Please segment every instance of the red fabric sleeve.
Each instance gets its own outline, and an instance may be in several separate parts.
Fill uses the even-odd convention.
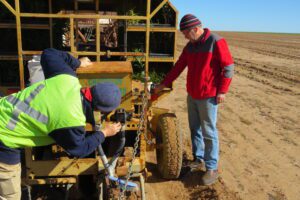
[[[180,75],[187,65],[187,57],[185,49],[184,49],[181,54],[178,60],[175,64],[171,71],[168,73],[162,82],[162,84],[163,84],[168,87],[171,87],[173,81],[178,78],[179,74]]]

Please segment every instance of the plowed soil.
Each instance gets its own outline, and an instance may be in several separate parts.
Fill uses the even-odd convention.
[[[231,200],[240,199],[295,200],[300,199],[300,105],[300,34],[237,33],[229,32],[218,32],[218,34],[226,38],[235,61],[235,74],[231,86],[230,91],[226,96],[226,102],[219,106],[218,124],[220,140],[220,163],[219,167],[220,175],[218,182],[211,186],[205,187],[200,185],[201,171],[189,173],[176,180],[169,181],[161,179],[155,168],[155,154],[148,154],[148,167],[153,174],[146,183],[146,198],[151,200],[188,199],[225,199]],[[184,133],[185,157],[191,160],[191,145],[187,119],[186,94],[185,86],[186,78],[186,70],[177,80],[174,85],[174,91],[168,96],[159,102],[158,107],[169,108],[171,112],[175,112],[180,122],[181,129]],[[177,57],[187,42],[179,32],[178,36]]]

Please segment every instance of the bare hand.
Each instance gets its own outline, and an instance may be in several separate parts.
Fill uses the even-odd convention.
[[[221,94],[221,93],[217,95],[217,104],[223,103],[225,100],[225,94]]]
[[[166,86],[164,84],[161,84],[157,85],[154,89],[154,94],[157,94],[161,92]]]
[[[81,62],[80,67],[86,67],[92,64],[92,63],[88,57],[83,57],[78,60]]]
[[[102,131],[105,137],[108,137],[116,135],[120,130],[121,130],[122,126],[120,122],[116,123],[112,123],[106,122],[104,126],[104,129]]]

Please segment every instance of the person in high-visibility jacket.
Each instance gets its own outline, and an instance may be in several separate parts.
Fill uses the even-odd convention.
[[[95,132],[87,135],[84,128],[87,122],[95,124],[93,113],[94,109],[103,112],[110,112],[118,107],[121,101],[121,94],[119,89],[115,84],[107,82],[103,83],[99,83],[90,88],[82,89],[75,72],[78,67],[85,67],[91,64],[90,60],[86,57],[82,58],[78,60],[66,52],[50,48],[43,51],[41,58],[41,63],[45,76],[45,80],[36,83],[19,92],[4,97],[0,99],[0,199],[16,200],[21,198],[21,189],[20,182],[21,178],[20,153],[21,149],[25,147],[32,147],[43,146],[55,143],[63,147],[66,152],[75,157],[85,157],[91,153],[104,141],[105,137],[114,136],[121,128],[121,123],[107,124],[103,130]]]

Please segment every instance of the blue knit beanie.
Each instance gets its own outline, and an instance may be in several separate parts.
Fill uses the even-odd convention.
[[[103,112],[110,112],[115,109],[120,105],[121,101],[121,93],[119,88],[113,83],[107,82],[102,82],[104,83],[99,83],[91,87],[92,101],[93,107]]]
[[[180,31],[183,31],[184,30],[193,28],[197,26],[201,26],[202,24],[200,20],[195,16],[191,14],[187,14],[183,16],[180,22]]]

